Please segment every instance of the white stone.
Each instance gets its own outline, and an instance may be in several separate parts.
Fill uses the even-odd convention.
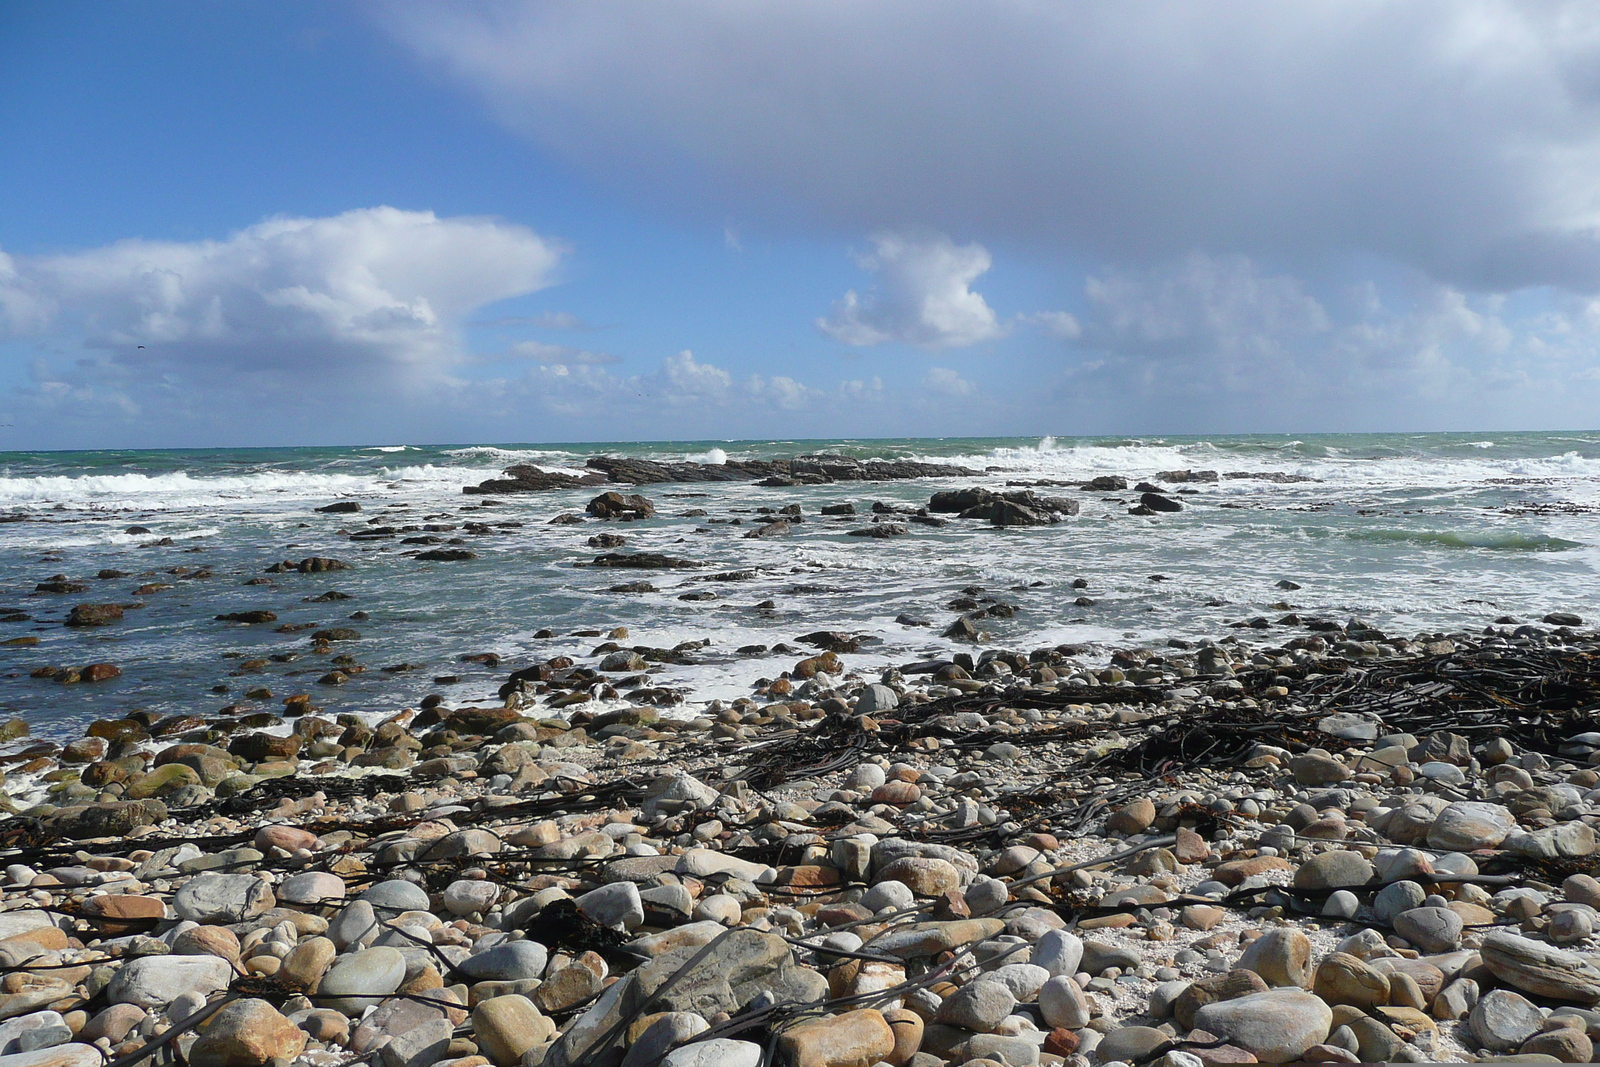
[[[761,1045],[748,1041],[720,1038],[688,1044],[673,1050],[660,1060],[661,1067],[759,1067],[763,1051]]]
[[[216,956],[163,955],[142,957],[125,963],[113,977],[107,988],[107,998],[112,1003],[130,1003],[147,1008],[163,1008],[183,993],[193,992],[206,996],[226,988],[234,976],[229,962]]]

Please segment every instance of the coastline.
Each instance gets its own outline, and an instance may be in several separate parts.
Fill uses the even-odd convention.
[[[1598,736],[1590,733],[1600,637],[1577,622],[1472,634],[1322,630],[1270,646],[1245,629],[1191,649],[1128,650],[1088,665],[1056,649],[974,648],[970,666],[911,662],[883,675],[852,673],[849,651],[797,656],[781,685],[684,721],[642,704],[554,720],[522,694],[545,683],[523,673],[501,705],[432,703],[376,725],[298,716],[294,732],[172,733],[156,767],[116,782],[117,755],[147,748],[132,720],[75,747],[84,780],[100,779],[94,805],[6,819],[8,947],[31,976],[0,999],[0,1012],[78,1041],[46,1045],[63,1064],[97,1034],[109,1053],[132,1052],[225,984],[244,994],[187,1050],[192,1063],[228,1063],[234,1045],[272,1034],[309,1062],[335,1064],[374,1050],[388,1067],[481,1055],[502,1066],[607,1062],[593,1043],[610,1033],[613,1063],[630,1040],[652,1057],[690,1039],[673,1063],[734,1063],[772,1038],[790,1062],[1144,1062],[1241,1062],[1242,1058],[1459,1059],[1491,1033],[1471,1012],[1475,996],[1588,1007],[1600,999],[1592,919]],[[1574,1049],[1600,1016],[1559,1008],[1514,1047]]]

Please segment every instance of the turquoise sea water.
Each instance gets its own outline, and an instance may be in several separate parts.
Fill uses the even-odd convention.
[[[488,697],[512,668],[559,653],[587,655],[601,639],[568,634],[627,625],[631,642],[660,647],[709,637],[697,664],[667,667],[657,679],[698,701],[736,696],[791,665],[792,656],[738,656],[740,646],[775,644],[821,628],[866,633],[883,642],[845,662],[865,674],[951,647],[936,635],[958,612],[947,605],[970,586],[1018,609],[985,624],[997,644],[1026,648],[1072,641],[1110,647],[1226,633],[1225,623],[1259,615],[1352,616],[1401,632],[1479,628],[1504,615],[1532,621],[1555,609],[1593,616],[1599,608],[1600,432],[1573,433],[694,442],[642,444],[410,446],[0,454],[0,515],[21,518],[0,525],[0,604],[29,618],[0,625],[0,638],[38,637],[38,645],[0,645],[0,708],[57,735],[132,708],[210,714],[227,704],[273,708],[285,695],[308,690],[328,712],[393,710],[436,690],[454,702]],[[518,461],[576,470],[592,454],[706,461],[810,453],[948,461],[985,472],[974,478],[779,488],[730,483],[644,486],[661,516],[638,524],[549,525],[555,514],[582,511],[593,490],[480,498],[460,491]],[[1127,514],[1137,494],[1041,488],[1079,501],[1081,514],[1050,527],[998,530],[962,520],[884,541],[846,536],[855,523],[821,519],[823,504],[918,506],[939,488],[1122,474],[1132,483],[1181,469],[1296,476],[1309,482],[1237,478],[1183,485],[1184,512],[1145,519]],[[616,572],[572,567],[598,553],[586,540],[601,530],[624,534],[630,550],[660,551],[705,562],[701,572]],[[479,559],[421,564],[400,540],[351,541],[348,534],[373,525],[448,526]],[[277,633],[278,625],[354,627],[362,637],[335,647],[368,668],[340,687],[316,685],[331,664],[310,652],[307,632]],[[754,509],[798,503],[809,520],[784,539],[745,540]],[[114,661],[124,674],[110,683],[64,685],[30,676],[36,667]],[[79,631],[60,624],[78,602],[142,603],[113,626]],[[323,575],[263,574],[272,562],[314,555],[345,559],[353,569]],[[252,627],[214,621],[218,613],[272,609],[278,623]],[[89,586],[84,593],[35,594],[35,585],[60,574]],[[314,509],[338,499],[362,502],[359,515],[322,515]],[[659,592],[615,595],[608,586],[643,578]],[[1299,631],[1243,631],[1244,639],[1267,645]],[[486,651],[504,658],[495,670],[459,659]],[[702,582],[707,574],[754,568],[746,580]],[[896,623],[902,613],[930,620],[931,628]],[[377,669],[403,662],[421,668],[396,675]],[[351,600],[307,601],[333,588]],[[96,579],[103,568],[128,572],[126,578]],[[468,533],[466,522],[488,524],[493,533]],[[708,590],[716,600],[678,599]],[[244,698],[264,686],[273,698]]]

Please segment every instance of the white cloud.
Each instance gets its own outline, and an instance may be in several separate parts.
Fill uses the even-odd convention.
[[[945,235],[913,235],[885,232],[873,236],[874,252],[857,258],[860,266],[878,276],[875,286],[864,297],[850,290],[828,317],[817,320],[817,327],[827,335],[848,345],[865,346],[899,342],[929,349],[965,347],[1002,336],[1006,332],[983,296],[970,288],[972,281],[991,268],[991,257],[980,244],[956,245]]]
[[[1163,402],[1180,419],[1202,410],[1230,422],[1310,420],[1371,427],[1380,417],[1393,425],[1507,425],[1554,426],[1581,416],[1586,394],[1573,392],[1600,364],[1600,324],[1595,301],[1546,291],[1533,309],[1514,312],[1504,299],[1415,280],[1410,300],[1386,302],[1369,282],[1336,300],[1317,300],[1298,278],[1265,272],[1246,258],[1195,256],[1143,271],[1107,271],[1085,285],[1089,310],[1074,348],[1085,356],[1068,374],[1075,395],[1101,389],[1106,395]]]
[[[1061,340],[1076,340],[1082,335],[1082,327],[1076,316],[1064,311],[1044,311],[1019,317],[1023,321],[1036,326],[1048,336]]]
[[[727,371],[713,365],[697,362],[691,351],[685,350],[665,359],[659,378],[660,384],[656,390],[658,397],[673,405],[695,404],[725,398],[733,386],[733,377]]]
[[[205,380],[266,379],[280,384],[355,375],[370,387],[431,381],[464,359],[457,332],[465,316],[480,307],[549,286],[562,255],[561,247],[521,226],[483,218],[440,218],[431,213],[376,207],[324,218],[273,218],[216,241],[174,242],[130,240],[77,253],[11,258],[0,264],[0,334],[35,337],[104,354],[106,374],[179,374]]]
[[[1262,275],[1253,262],[1242,256],[1213,257],[1195,253],[1169,268],[1139,272],[1111,271],[1088,280],[1084,292],[1098,314],[1097,333],[1111,335],[1122,345],[1156,347],[1177,345],[1192,349],[1199,346],[1241,347],[1245,338],[1276,338],[1324,331],[1330,326],[1325,310],[1294,277]]]
[[[512,360],[523,360],[547,364],[576,364],[599,365],[619,363],[621,358],[608,352],[586,350],[534,341],[524,341],[513,344],[503,352],[474,358],[474,363],[491,364]]]
[[[956,371],[946,368],[931,368],[922,379],[922,388],[929,392],[952,397],[961,397],[973,395],[977,392],[977,385],[962,378]]]
[[[586,330],[592,328],[582,319],[573,313],[556,311],[530,316],[504,316],[486,320],[478,320],[466,323],[467,326],[488,328],[501,327],[528,326],[544,329],[565,330]]]
[[[729,4],[721,0],[564,4],[502,0],[468,6],[391,3],[382,16],[403,42],[471,88],[500,119],[570,164],[638,200],[715,223],[734,208],[745,225],[855,233],[912,222],[1033,250],[1046,261],[1068,254],[1119,267],[1160,262],[1195,249],[1306,268],[1351,254],[1373,254],[1461,288],[1508,290],[1541,283],[1600,290],[1600,9],[1586,0],[1313,0],[1281,4],[1161,0],[1132,4],[1042,4],[1029,0],[886,0],[874,3]]]

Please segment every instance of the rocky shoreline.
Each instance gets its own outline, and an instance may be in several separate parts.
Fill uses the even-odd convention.
[[[1600,638],[1571,616],[1547,625],[1396,637],[1354,621],[1268,646],[1238,636],[1088,657],[1084,648],[984,649],[861,676],[849,634],[805,634],[813,650],[743,699],[676,720],[637,700],[560,707],[575,686],[631,676],[646,662],[625,634],[510,675],[498,703],[452,706],[435,697],[376,722],[292,704],[281,718],[98,721],[69,746],[29,745],[13,723],[11,774],[36,776],[48,800],[0,822],[6,865],[0,916],[0,1067],[90,1067],[135,1054],[211,1067],[599,1065],[897,1067],[1483,1060],[1590,1062],[1600,1029],[1600,947],[1595,941],[1600,793]]]
[[[983,472],[955,465],[899,460],[859,460],[841,455],[819,454],[774,460],[726,460],[722,463],[664,462],[622,457],[592,457],[584,463],[589,473],[579,476],[560,471],[549,471],[529,463],[507,467],[504,478],[488,480],[463,488],[464,494],[479,495],[570,489],[607,484],[629,485],[752,481],[771,487],[832,484],[838,482],[886,481],[976,476]]]

